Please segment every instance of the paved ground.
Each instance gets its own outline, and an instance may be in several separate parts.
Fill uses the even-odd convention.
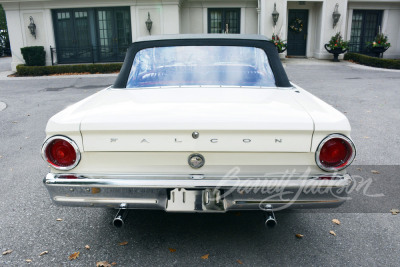
[[[41,181],[47,170],[46,165],[38,155],[43,140],[46,122],[51,116],[65,107],[105,87],[114,81],[116,75],[26,78],[3,78],[0,82],[0,101],[8,105],[0,113],[0,251],[13,250],[9,255],[0,255],[0,266],[24,266],[26,259],[31,259],[34,266],[94,266],[97,261],[117,262],[117,266],[192,265],[239,265],[238,260],[248,266],[263,265],[282,266],[398,266],[400,259],[400,215],[391,215],[388,211],[392,208],[400,209],[400,198],[397,193],[400,188],[399,166],[400,162],[400,107],[400,72],[373,69],[347,63],[307,60],[287,60],[285,64],[290,79],[347,114],[353,128],[353,137],[358,148],[356,166],[352,167],[352,172],[371,179],[372,185],[367,193],[374,194],[384,193],[386,197],[380,198],[365,197],[361,192],[355,192],[354,199],[335,211],[277,213],[278,225],[273,231],[264,229],[262,212],[247,212],[222,214],[169,214],[161,212],[139,211],[130,213],[126,228],[116,229],[109,225],[114,213],[106,210],[56,207],[52,204]],[[68,256],[77,251],[81,253],[77,260],[69,261]],[[340,219],[341,225],[332,225],[332,218]],[[301,240],[294,236],[298,233],[305,235]],[[329,235],[329,230],[334,230],[338,236]],[[117,244],[124,241],[129,242],[125,247]],[[39,256],[42,251],[48,251],[47,255]],[[200,257],[209,254],[207,261]],[[373,169],[381,174],[370,174]],[[84,248],[88,243],[90,250]]]
[[[0,57],[0,72],[9,71],[11,70],[11,66],[10,65],[11,61],[11,57]]]

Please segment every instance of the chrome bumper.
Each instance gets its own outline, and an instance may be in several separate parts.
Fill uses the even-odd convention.
[[[272,205],[274,210],[289,208],[325,208],[336,207],[342,204],[347,198],[347,189],[352,183],[351,176],[347,174],[335,175],[318,175],[307,177],[292,177],[288,178],[268,177],[236,177],[235,179],[223,177],[207,177],[196,175],[179,175],[175,176],[161,175],[97,175],[57,174],[50,173],[45,177],[44,182],[54,203],[61,205],[73,206],[120,208],[121,204],[126,204],[129,209],[155,209],[179,212],[222,212],[230,210],[249,210],[264,209],[267,204]]]

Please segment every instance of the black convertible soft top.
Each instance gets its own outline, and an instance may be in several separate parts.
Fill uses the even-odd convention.
[[[264,50],[267,55],[271,68],[274,74],[276,86],[281,87],[292,87],[280,60],[279,55],[275,46],[271,41],[264,36],[260,35],[221,34],[181,34],[179,35],[166,35],[152,36],[140,38],[130,46],[127,52],[121,71],[116,80],[113,87],[116,88],[125,88],[128,80],[133,61],[137,52],[143,49],[155,47],[182,46],[237,46],[256,47]]]

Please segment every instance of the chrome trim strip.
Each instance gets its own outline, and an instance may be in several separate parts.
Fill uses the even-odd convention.
[[[297,89],[294,87],[277,87],[257,86],[246,86],[216,85],[182,85],[180,86],[162,86],[142,87],[122,88],[116,88],[112,87],[106,89],[113,90],[136,90],[157,89],[169,89],[186,88],[190,89],[191,88],[220,88],[233,88],[238,89],[236,88],[251,89],[267,89],[288,90]]]
[[[72,197],[56,196],[52,199],[57,202],[62,202],[79,203],[83,203],[104,204],[117,204],[121,203],[134,204],[157,204],[159,200],[155,199],[137,199],[129,198],[131,199],[119,198],[104,198],[82,197]]]
[[[210,179],[206,180],[180,179],[148,179],[148,177],[124,178],[86,178],[80,175],[78,179],[71,179],[57,178],[57,175],[50,173],[45,178],[44,183],[49,187],[97,187],[101,188],[105,187],[124,188],[184,188],[188,189],[201,188],[230,188],[234,187],[247,188],[297,188],[302,187],[307,188],[311,187],[328,188],[336,188],[345,187],[351,184],[352,178],[347,174],[337,177],[337,179],[331,180],[303,179],[259,179],[255,178],[227,179]]]
[[[268,204],[285,204],[289,203],[304,204],[325,203],[336,203],[342,201],[339,199],[335,199],[333,200],[286,200],[288,201],[282,200],[268,200]],[[253,200],[249,201],[241,200],[237,200],[239,201],[234,201],[234,204],[237,205],[256,204],[258,204],[264,202],[264,200]]]
[[[61,179],[66,177],[75,176],[80,179],[149,179],[153,179],[157,180],[164,179],[174,180],[183,179],[193,179],[193,177],[200,176],[205,180],[220,180],[222,179],[227,180],[230,176],[223,175],[195,173],[189,174],[170,174],[148,173],[122,174],[94,174],[64,173],[48,173],[47,176],[54,178]],[[292,173],[288,174],[284,173],[268,174],[259,175],[247,174],[237,175],[231,178],[245,179],[282,180],[304,180],[317,179],[320,177],[329,177],[333,180],[337,180],[342,179],[347,174],[343,173],[320,173],[310,174],[309,176],[305,176],[304,173]]]

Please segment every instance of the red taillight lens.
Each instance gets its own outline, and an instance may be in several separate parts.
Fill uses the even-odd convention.
[[[338,138],[334,138],[326,142],[321,149],[320,154],[320,159],[321,163],[328,167],[337,167],[341,165],[346,163],[350,156],[352,152],[352,150],[350,146],[343,140]]]
[[[342,135],[338,134],[333,134],[324,139],[321,143],[317,151],[317,155],[316,161],[318,166],[322,169],[326,171],[335,171],[343,169],[350,165],[354,158],[355,154],[355,147],[352,141],[348,138]]]
[[[54,168],[64,170],[68,170],[74,168],[78,164],[80,157],[80,153],[78,148],[76,144],[71,140],[65,137],[60,136],[56,136],[51,138],[46,141],[43,147],[42,152],[46,161],[50,163]]]

